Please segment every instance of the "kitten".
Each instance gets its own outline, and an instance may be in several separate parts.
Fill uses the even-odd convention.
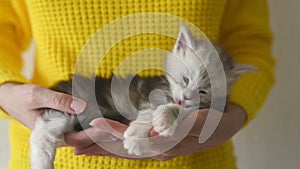
[[[51,109],[46,109],[41,117],[38,118],[30,139],[31,147],[31,169],[54,169],[53,165],[56,149],[56,143],[63,140],[63,134],[76,130],[82,130],[90,127],[89,124],[93,119],[101,117],[112,119],[124,123],[128,120],[123,116],[126,116],[131,122],[124,134],[124,148],[127,149],[129,154],[140,155],[149,151],[150,143],[149,139],[135,139],[149,137],[149,131],[153,128],[159,135],[166,136],[170,136],[174,134],[178,120],[180,120],[188,115],[188,111],[181,113],[182,108],[188,108],[191,110],[196,110],[200,108],[209,108],[211,104],[212,92],[210,79],[207,70],[205,66],[214,66],[214,60],[210,58],[212,53],[208,45],[201,40],[195,39],[190,32],[185,26],[181,25],[177,40],[174,46],[172,53],[166,56],[165,65],[165,69],[166,75],[154,77],[130,77],[115,79],[114,78],[106,79],[100,77],[96,77],[95,81],[79,75],[74,75],[72,80],[60,82],[51,89],[73,95],[87,101],[87,106],[85,112],[79,115],[72,115]],[[227,89],[225,89],[228,94],[230,88],[239,75],[255,70],[252,66],[236,63],[226,54],[219,47],[215,46],[218,53],[224,69],[226,77]],[[91,104],[94,95],[96,98],[97,106]],[[125,92],[128,90],[125,84],[130,82],[129,93]],[[72,93],[72,87],[76,89]],[[95,113],[100,111],[102,115]],[[94,85],[95,90],[91,90]]]

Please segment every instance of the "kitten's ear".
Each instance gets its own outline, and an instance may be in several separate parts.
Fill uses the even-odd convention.
[[[237,80],[239,76],[243,74],[252,72],[257,71],[257,68],[251,65],[245,64],[235,63],[233,69],[231,69],[229,77],[229,86],[230,86]]]
[[[257,71],[257,68],[251,65],[245,64],[236,63],[234,66],[234,69],[233,70],[235,74],[239,76],[240,75],[245,74],[243,73],[248,73],[252,72]]]
[[[176,52],[181,49],[185,50],[186,48],[190,48],[194,47],[194,40],[190,32],[187,27],[182,24],[180,24],[180,28],[176,42],[173,49],[173,52]]]

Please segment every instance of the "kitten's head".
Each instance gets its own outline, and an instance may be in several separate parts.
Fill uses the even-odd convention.
[[[214,70],[216,66],[219,62],[218,57],[212,57],[216,54],[215,50],[216,50],[223,65],[226,78],[226,90],[228,95],[230,88],[234,82],[241,74],[255,70],[253,66],[243,64],[239,64],[235,62],[218,47],[213,48],[205,39],[196,39],[185,26],[181,25],[177,40],[174,46],[172,53],[166,56],[165,69],[174,101],[177,101],[187,107],[197,105],[201,107],[209,107],[210,105],[212,95],[211,80],[212,76],[218,76]],[[213,94],[219,95],[217,87]],[[207,66],[210,70],[208,75]]]

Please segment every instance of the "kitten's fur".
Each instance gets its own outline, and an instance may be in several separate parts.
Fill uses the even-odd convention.
[[[36,124],[31,136],[31,169],[54,169],[53,162],[56,150],[56,143],[64,138],[62,134],[75,130],[85,129],[89,127],[89,123],[91,120],[101,116],[95,113],[99,109],[104,117],[122,122],[127,120],[119,114],[128,115],[132,121],[124,134],[124,148],[127,149],[129,154],[140,155],[148,150],[150,143],[147,139],[139,140],[133,138],[147,138],[152,127],[161,135],[165,136],[169,136],[174,133],[176,126],[179,112],[182,107],[190,107],[194,109],[203,108],[209,108],[211,104],[211,88],[209,76],[204,64],[213,66],[214,61],[210,57],[212,53],[206,44],[202,40],[198,40],[193,37],[187,28],[182,25],[179,32],[178,38],[171,54],[166,56],[165,67],[165,71],[169,74],[166,76],[150,77],[146,78],[138,77],[134,77],[130,84],[129,91],[129,95],[130,101],[126,100],[126,87],[118,84],[115,90],[117,94],[117,101],[113,102],[111,91],[111,83],[112,79],[104,79],[96,76],[95,85],[95,92],[90,87],[93,81],[87,78],[76,75],[76,83],[72,84],[72,80],[59,82],[53,89],[64,93],[73,94],[87,102],[87,106],[84,113],[77,116],[68,114],[52,109],[46,109],[43,115],[37,119]],[[225,71],[227,83],[227,94],[232,85],[240,74],[254,70],[252,66],[240,64],[236,63],[222,51],[219,47],[215,46],[218,52]],[[95,94],[99,106],[91,105],[89,99]],[[130,78],[130,77],[123,79],[118,79],[116,83],[125,84]],[[76,87],[76,93],[72,93],[72,87]],[[159,92],[152,92],[155,88]],[[151,120],[156,117],[155,121]],[[149,101],[149,94],[151,96]]]

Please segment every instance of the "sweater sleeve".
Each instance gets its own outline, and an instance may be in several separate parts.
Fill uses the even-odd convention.
[[[224,48],[233,58],[235,60],[241,63],[251,64],[258,69],[256,72],[242,75],[232,88],[230,100],[244,108],[247,114],[247,120],[245,126],[253,119],[265,101],[270,90],[274,82],[274,70],[275,62],[271,53],[272,35],[269,25],[269,20],[268,5],[266,0],[228,0],[228,4],[227,4],[221,25],[220,34],[220,43]]]
[[[7,0],[0,0],[0,17],[0,85],[7,82],[28,83],[27,79],[22,75],[21,70],[23,65],[21,55],[22,51],[26,49],[31,39],[31,34],[28,17],[26,10],[26,6],[24,1]],[[8,117],[7,113],[5,113],[1,108],[0,113],[0,117]]]

